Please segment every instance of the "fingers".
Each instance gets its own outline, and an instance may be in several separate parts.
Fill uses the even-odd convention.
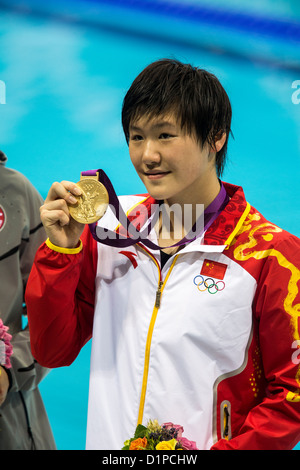
[[[44,204],[40,209],[40,216],[47,235],[49,239],[54,245],[66,248],[71,248],[77,246],[85,224],[80,224],[71,218],[68,205],[75,204],[79,201],[75,198],[82,194],[82,191],[76,184],[69,181],[63,181],[59,183],[57,182],[52,184]]]
[[[59,223],[60,226],[68,225],[70,218],[69,212],[66,200],[62,199],[56,199],[58,200],[48,202],[40,208],[40,213],[42,222],[46,226],[50,226]],[[75,201],[76,203],[76,199],[74,197]]]
[[[72,182],[68,181],[63,181],[60,183],[56,182],[52,184],[52,185],[45,201],[45,205],[49,202],[54,201],[58,199],[63,199],[67,202],[73,204],[77,202],[76,198],[73,196],[78,196],[82,194],[81,189]]]
[[[69,181],[54,182],[50,189],[44,204],[40,209],[40,216],[45,228],[53,226],[57,224],[62,227],[68,225],[70,221],[70,216],[68,206],[68,204],[77,204],[77,199],[73,196],[78,196],[82,194],[82,190],[74,183]]]

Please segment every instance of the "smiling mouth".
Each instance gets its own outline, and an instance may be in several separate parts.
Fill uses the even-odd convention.
[[[148,177],[146,178],[153,179],[159,179],[171,173],[169,171],[165,172],[161,172],[155,171],[157,172],[144,172],[144,175]]]

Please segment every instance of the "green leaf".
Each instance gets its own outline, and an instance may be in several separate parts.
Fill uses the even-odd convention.
[[[147,432],[147,427],[144,426],[140,424],[136,427],[136,430],[134,435],[134,439],[140,438],[144,438]]]

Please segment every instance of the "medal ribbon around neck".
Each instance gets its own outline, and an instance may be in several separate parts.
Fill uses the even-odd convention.
[[[159,211],[154,214],[154,220],[150,220],[145,229],[141,232],[136,229],[128,219],[120,204],[112,184],[106,173],[102,169],[81,172],[82,176],[94,176],[98,174],[98,179],[105,187],[109,196],[109,204],[114,208],[116,217],[121,224],[125,229],[130,237],[125,237],[120,234],[103,227],[98,226],[96,222],[89,224],[90,231],[93,237],[97,242],[110,246],[123,248],[128,247],[140,242],[151,249],[158,250],[180,246],[191,242],[200,237],[213,223],[230,200],[223,185],[220,181],[221,189],[218,195],[204,211],[204,228],[192,238],[188,235],[193,233],[194,226],[189,233],[179,242],[169,247],[161,247],[151,241],[147,238],[157,219]],[[127,225],[125,228],[124,223]]]

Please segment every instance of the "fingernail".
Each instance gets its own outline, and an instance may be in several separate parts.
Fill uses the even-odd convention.
[[[75,197],[71,196],[69,196],[69,202],[74,203],[78,202],[77,201],[77,199]]]
[[[80,195],[81,193],[81,191],[76,185],[73,190],[74,194]]]

